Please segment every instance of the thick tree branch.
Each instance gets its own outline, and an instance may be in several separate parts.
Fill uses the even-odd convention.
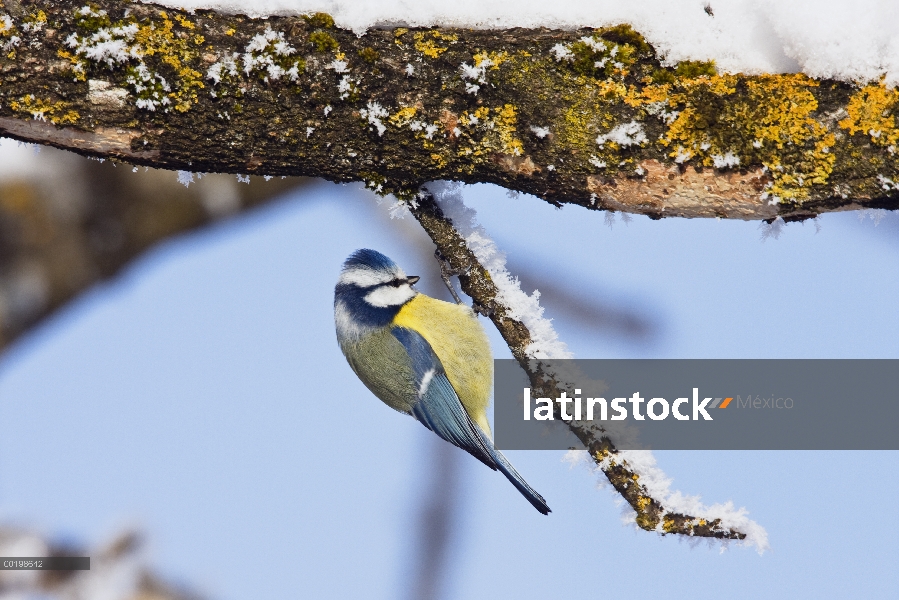
[[[712,63],[685,62],[666,69],[646,40],[627,26],[583,31],[515,30],[504,31],[375,29],[361,37],[336,27],[327,15],[257,19],[204,11],[187,13],[148,4],[103,0],[97,2],[0,0],[0,134],[142,165],[194,171],[316,176],[335,181],[363,180],[376,191],[410,198],[424,182],[441,179],[494,183],[556,202],[660,216],[802,219],[827,211],[866,207],[896,208],[899,195],[899,91],[877,83],[861,86],[794,75],[752,76],[717,74]]]
[[[526,351],[531,341],[530,333],[523,323],[509,316],[509,308],[499,299],[499,292],[487,271],[430,194],[420,194],[417,199],[409,204],[411,211],[453,269],[461,274],[459,278],[463,291],[482,307],[501,334],[518,362],[527,374],[535,397],[557,397],[566,388],[553,373]],[[618,452],[608,437],[597,437],[595,430],[579,425],[577,421],[565,421],[566,425],[588,450],[590,455],[616,490],[636,512],[636,524],[646,530],[700,537],[743,540],[747,533],[723,527],[719,519],[704,519],[702,515],[686,515],[670,511],[641,483],[639,473],[626,462],[617,458]]]

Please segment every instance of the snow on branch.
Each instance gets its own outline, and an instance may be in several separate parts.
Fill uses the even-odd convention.
[[[474,300],[475,306],[488,315],[508,345],[514,357],[525,371],[535,394],[554,398],[568,388],[566,374],[558,372],[548,361],[555,358],[572,358],[571,354],[560,340],[539,304],[539,294],[527,295],[519,288],[518,280],[505,268],[505,258],[475,219],[475,212],[464,205],[458,184],[431,183],[412,199],[404,203],[425,230],[454,271],[458,273],[462,290]],[[760,553],[768,549],[767,534],[763,528],[748,518],[745,509],[737,509],[730,503],[705,506],[697,498],[670,491],[670,481],[657,466],[650,451],[618,451],[608,436],[591,428],[578,425],[578,421],[566,421],[572,433],[583,443],[596,466],[633,510],[633,522],[642,529],[663,534],[679,534],[691,537],[732,541],[755,546]]]
[[[26,0],[0,4],[0,135],[130,163],[188,172],[313,176],[341,182],[362,180],[376,192],[409,199],[427,181],[491,182],[559,204],[647,215],[794,221],[837,209],[896,209],[899,190],[883,182],[899,181],[899,92],[887,77],[856,82],[816,79],[803,74],[749,75],[723,72],[711,61],[683,60],[671,63],[629,24],[574,30],[379,27],[358,33],[338,26],[325,13],[260,18],[206,10],[191,12],[145,3]]]

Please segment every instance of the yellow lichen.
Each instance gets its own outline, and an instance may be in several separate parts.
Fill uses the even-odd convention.
[[[606,99],[612,100],[623,99],[627,96],[627,89],[623,83],[609,79],[605,79],[603,80],[597,80],[596,84],[599,94]]]
[[[637,503],[637,510],[641,512],[645,511],[647,507],[651,504],[652,500],[650,497],[640,496],[637,500],[636,505]]]
[[[175,18],[183,28],[192,30],[196,26],[182,15],[176,14]]]
[[[448,46],[438,45],[443,42],[454,43],[459,38],[454,34],[444,34],[437,30],[433,30],[425,32],[419,31],[414,34],[414,45],[415,49],[430,58],[435,59],[447,50]]]
[[[163,63],[173,68],[178,80],[176,87],[168,95],[176,111],[185,112],[198,100],[197,91],[205,87],[201,73],[188,65],[197,58],[197,50],[191,46],[191,42],[196,46],[200,46],[204,41],[204,37],[197,35],[192,39],[179,36],[173,30],[174,24],[165,12],[160,12],[161,21],[151,21],[141,24],[135,36],[135,40],[144,56],[159,55]],[[195,25],[180,15],[176,15],[176,19],[181,26],[192,30]],[[189,23],[189,27],[184,23]]]
[[[622,99],[626,104],[632,107],[640,107],[648,105],[654,105],[667,104],[670,96],[670,85],[666,84],[658,85],[649,84],[639,88],[633,85],[628,88]]]
[[[462,153],[466,155],[485,156],[497,152],[517,156],[524,155],[524,144],[517,136],[517,112],[515,107],[509,103],[499,108],[490,109],[486,107],[480,107],[471,113],[463,112],[459,120],[459,124],[469,140],[474,143],[462,148]]]
[[[24,96],[10,102],[10,108],[15,111],[31,115],[33,119],[41,121],[48,121],[55,125],[61,125],[72,124],[80,120],[80,116],[78,112],[68,108],[67,102],[59,101],[54,102],[48,99],[37,98],[33,94]]]
[[[523,144],[521,140],[517,138],[517,118],[515,106],[506,103],[502,108],[497,110],[497,114],[494,120],[496,125],[495,129],[499,137],[501,148],[504,153],[519,156],[523,154],[524,150]]]
[[[810,89],[819,84],[803,74],[750,77],[743,79],[747,92],[736,95],[737,75],[723,75],[680,81],[669,96],[669,106],[680,110],[661,141],[672,149],[668,155],[680,161],[690,159],[696,164],[710,167],[726,164],[762,164],[768,169],[773,181],[766,193],[780,200],[801,201],[808,197],[809,186],[826,183],[833,169],[835,157],[831,150],[835,143],[835,136],[813,116],[819,104]]]
[[[23,20],[23,24],[30,25],[32,30],[39,29],[45,24],[47,23],[47,18],[46,13],[42,10],[38,10],[37,12],[28,14]],[[1,29],[0,33],[2,33]]]
[[[401,127],[406,125],[413,119],[417,112],[417,108],[413,106],[402,108],[388,118],[389,122],[397,127]]]
[[[75,55],[70,52],[60,48],[57,51],[57,56],[69,62],[71,66],[71,73],[74,77],[76,81],[86,81],[86,74],[84,69],[81,65],[81,61]]]
[[[16,42],[14,34],[18,32],[14,23],[9,15],[5,14],[0,14],[0,40],[6,38],[10,39],[4,44],[0,44],[0,47],[5,47],[8,51],[6,57],[13,60],[16,56],[15,46]]]
[[[677,529],[677,525],[676,521],[669,516],[666,515],[663,520],[662,529],[667,533],[674,533]]]
[[[508,60],[508,53],[504,51],[498,52],[478,52],[473,57],[475,67],[479,67],[486,61],[490,61],[489,70],[498,70],[500,65],[504,62]]]
[[[851,96],[846,108],[848,117],[839,122],[840,127],[849,131],[850,136],[860,132],[869,136],[874,144],[887,147],[899,144],[899,128],[897,124],[896,115],[899,111],[899,88],[888,88],[882,80],[879,84],[867,85]]]

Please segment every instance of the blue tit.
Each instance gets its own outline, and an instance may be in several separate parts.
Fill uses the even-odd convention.
[[[391,408],[410,415],[445,440],[465,450],[492,469],[501,471],[531,504],[544,515],[550,512],[544,498],[528,485],[493,443],[487,416],[493,377],[493,363],[487,335],[473,311],[467,306],[436,300],[412,288],[420,277],[408,275],[389,258],[375,250],[363,249],[355,252],[346,260],[335,289],[335,318],[338,343],[351,368],[371,392]]]

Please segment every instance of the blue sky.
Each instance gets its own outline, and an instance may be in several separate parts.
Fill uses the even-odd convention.
[[[358,247],[375,247],[425,279],[423,290],[440,295],[424,236],[413,222],[391,223],[370,194],[356,187],[316,183],[260,211],[156,248],[113,283],[90,292],[15,347],[0,362],[0,517],[95,545],[125,526],[139,526],[150,535],[149,561],[165,573],[222,600],[295,597],[402,598],[415,560],[418,509],[434,455],[434,437],[417,423],[384,407],[356,380],[336,346],[332,312],[333,287],[342,260]],[[752,549],[696,546],[623,527],[615,496],[584,468],[569,468],[559,452],[508,452],[512,462],[555,511],[546,518],[536,513],[503,478],[463,454],[459,487],[461,505],[446,589],[448,598],[592,597],[622,595],[706,598],[899,597],[899,549],[888,508],[899,493],[899,452],[657,452],[657,458],[680,491],[701,495],[707,503],[733,500],[768,530],[773,551],[760,557]],[[468,187],[464,196],[515,267],[536,271],[545,285],[564,286],[571,294],[635,311],[657,325],[655,336],[638,343],[555,316],[556,329],[578,357],[899,358],[899,219],[889,214],[878,227],[854,214],[825,215],[819,225],[788,225],[779,239],[761,241],[758,223],[637,219],[607,227],[602,215],[574,207],[559,210],[529,196],[510,197],[498,187]],[[509,355],[491,328],[495,356]]]

